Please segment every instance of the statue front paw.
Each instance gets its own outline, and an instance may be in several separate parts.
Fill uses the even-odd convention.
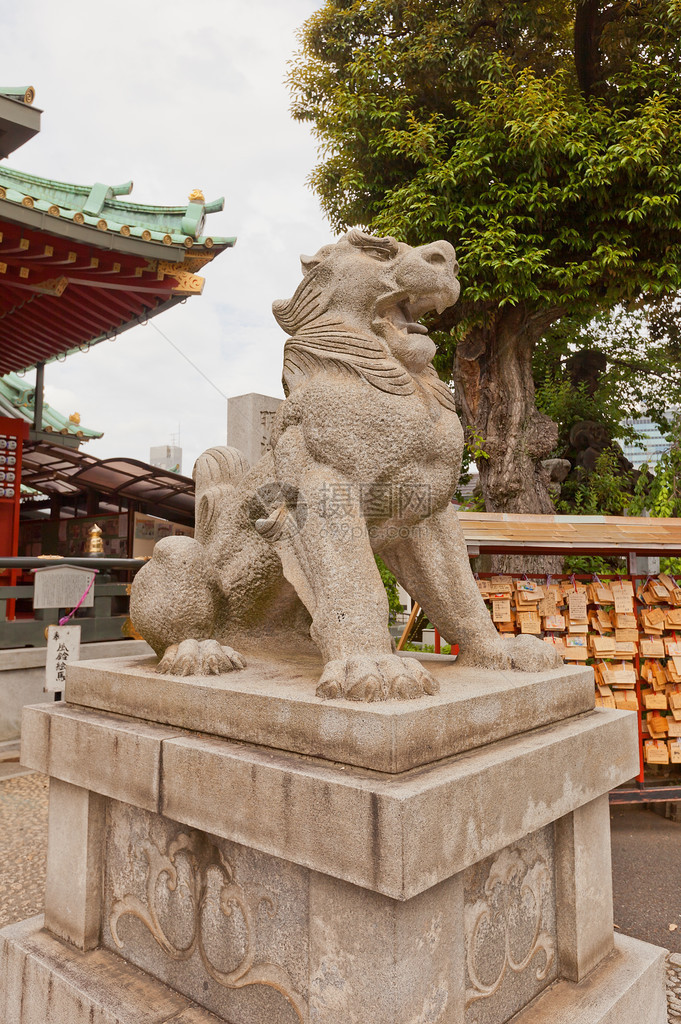
[[[189,639],[168,647],[156,670],[160,674],[183,676],[196,675],[202,676],[217,675],[245,668],[246,663],[243,657],[229,646],[222,645],[216,640],[199,640]]]
[[[543,641],[534,636],[525,634],[518,634],[507,642],[511,648],[512,668],[519,671],[532,672],[545,671],[562,667],[564,663],[561,656],[553,645]]]
[[[531,635],[519,634],[514,636],[506,637],[498,635],[490,638],[483,638],[469,647],[464,648],[457,658],[457,665],[473,668],[490,669],[499,671],[510,670],[525,672],[539,672],[563,667],[563,659],[553,646]]]
[[[439,685],[429,672],[414,658],[401,658],[396,655],[371,656],[362,654],[343,659],[336,659],[327,663],[316,691],[317,696],[326,699],[344,698],[357,701],[370,702],[394,699],[414,699],[426,695],[438,693]]]

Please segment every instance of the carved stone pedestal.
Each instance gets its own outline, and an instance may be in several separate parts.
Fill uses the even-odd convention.
[[[593,708],[593,682],[589,669],[567,668],[540,676],[468,672],[448,662],[429,664],[440,677],[441,693],[418,701],[365,705],[318,701],[309,683],[319,666],[305,663],[275,667],[254,661],[245,672],[213,680],[160,678],[147,658],[75,665],[70,671],[66,703],[25,709],[22,760],[51,776],[46,916],[0,932],[0,1020],[5,1024],[209,1024],[505,1024],[663,1024],[666,1017],[662,950],[627,938],[613,939],[608,791],[637,772],[635,715]]]

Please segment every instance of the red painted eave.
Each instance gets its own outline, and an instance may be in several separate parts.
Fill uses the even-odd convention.
[[[194,254],[188,253],[187,271],[172,273],[178,256],[160,247],[159,258],[155,259],[81,243],[45,232],[29,230],[12,222],[0,220],[0,375],[27,368],[40,361],[47,361],[79,347],[83,348],[128,329],[181,300],[192,286]]]

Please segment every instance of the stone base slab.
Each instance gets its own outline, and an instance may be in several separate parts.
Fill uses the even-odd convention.
[[[0,1021],[4,1024],[218,1024],[219,1018],[190,1000],[104,949],[83,953],[56,939],[42,929],[42,916],[0,930]]]
[[[213,677],[158,675],[155,657],[120,658],[72,664],[67,671],[66,699],[70,704],[143,719],[175,727],[389,773],[398,773],[540,728],[594,709],[593,672],[585,666],[565,666],[548,672],[525,673],[464,668],[447,656],[423,655],[418,657],[441,684],[439,694],[410,701],[394,700],[367,704],[345,700],[324,701],[314,695],[323,666],[318,655],[283,651],[273,655],[249,653],[246,670]]]
[[[203,1024],[211,1019],[236,1024],[505,1024],[536,1024],[527,1014],[542,1002],[541,1024],[662,1024],[640,1010],[646,999],[655,1001],[657,950],[613,946],[608,790],[631,777],[638,765],[636,715],[609,709],[590,709],[401,771],[384,771],[181,727],[181,699],[188,681],[169,680],[176,691],[172,725],[149,720],[143,671],[126,679],[116,663],[107,699],[136,685],[136,717],[67,702],[28,708],[24,714],[22,760],[51,777],[45,929],[0,932],[0,1023],[9,1024],[132,1024],[130,1009],[141,992],[134,1024]],[[361,739],[351,750],[369,752],[372,727],[394,712],[379,705],[377,715],[363,705],[353,722]],[[293,743],[293,705],[320,722],[330,705],[297,697],[285,720]],[[436,738],[434,708],[414,700],[394,713],[423,715]],[[382,747],[385,757],[410,748],[408,735],[393,735]],[[477,706],[484,733],[494,704],[481,692]],[[444,750],[458,728],[442,704]],[[236,712],[222,727],[237,734],[247,717]],[[509,687],[494,699],[512,706],[519,688]],[[94,693],[100,665],[81,676]]]
[[[83,954],[43,932],[41,917],[0,931],[0,1020],[5,1024],[194,1024],[217,1024],[221,1019],[103,949]],[[625,936],[615,936],[615,950],[585,980],[577,984],[560,981],[513,1018],[511,1024],[665,1024],[667,1017],[664,978],[664,950]],[[372,1021],[369,1010],[362,1024]],[[414,1024],[431,1024],[425,1018]],[[266,1024],[281,1024],[273,1018]],[[357,1024],[353,1017],[347,1024]]]
[[[580,983],[560,982],[541,995],[529,1006],[512,1018],[509,1024],[667,1024],[667,1007],[665,983],[665,960],[666,950],[624,935],[615,935],[615,952],[609,956]]]

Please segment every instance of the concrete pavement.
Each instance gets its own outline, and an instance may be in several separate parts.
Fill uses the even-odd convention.
[[[0,781],[0,927],[42,912],[44,891],[46,855],[48,779],[38,773],[22,774]]]

